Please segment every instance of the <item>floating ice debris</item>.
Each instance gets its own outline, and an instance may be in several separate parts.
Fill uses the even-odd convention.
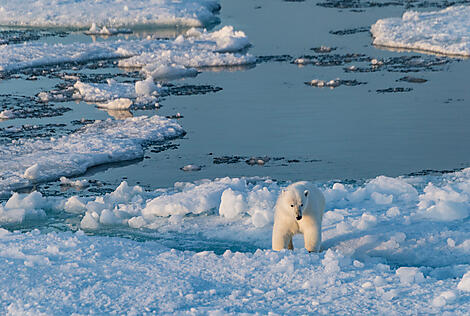
[[[7,119],[11,119],[15,118],[15,114],[14,111],[10,110],[2,110],[4,111],[0,112],[0,120],[5,119],[5,120]]]
[[[214,15],[220,8],[218,1],[204,0],[184,0],[180,1],[164,0],[155,1],[139,0],[104,0],[98,1],[68,0],[51,2],[47,0],[22,0],[21,4],[16,0],[3,0],[0,9],[0,25],[7,25],[43,27],[59,27],[90,28],[93,24],[111,27],[152,25],[165,26],[194,26],[199,27],[216,23],[220,20]]]
[[[365,62],[370,61],[370,57],[363,54],[353,53],[349,53],[347,54],[326,54],[308,55],[304,55],[294,59],[293,64],[304,65],[311,64],[315,66],[338,66],[347,64],[353,62]]]
[[[379,89],[375,91],[378,93],[394,93],[409,92],[413,90],[413,88],[395,87],[396,88]]]
[[[194,68],[189,68],[182,65],[178,65],[174,64],[170,65],[160,64],[155,63],[155,64],[145,66],[143,69],[143,72],[150,77],[156,80],[172,80],[180,78],[189,77],[193,77],[197,76],[199,72]]]
[[[157,99],[160,93],[167,90],[166,88],[161,86],[160,84],[156,85],[151,77],[150,77],[145,80],[136,82],[135,84],[127,83],[120,83],[112,79],[108,79],[106,83],[85,83],[78,81],[74,84],[74,88],[78,91],[73,96],[74,99],[80,99],[89,102],[97,103],[101,107],[111,109],[127,109],[134,103],[139,104],[137,105],[154,103]],[[120,99],[122,101],[113,101]]]
[[[156,116],[150,117],[143,116],[116,121],[111,120],[99,121],[83,127],[75,133],[57,138],[35,140],[21,139],[6,145],[0,145],[0,195],[6,194],[10,191],[30,186],[32,183],[56,180],[63,176],[68,177],[84,173],[90,167],[106,163],[136,159],[143,156],[144,144],[155,141],[162,141],[182,135],[184,130],[174,121]]]
[[[64,102],[70,100],[70,98],[67,94],[62,91],[53,90],[48,92],[43,91],[39,93],[37,95],[40,101],[45,103],[54,101],[57,102]],[[70,89],[68,94],[72,94],[74,89]]]
[[[336,31],[331,31],[328,33],[335,35],[340,35],[340,36],[356,34],[356,33],[369,32],[369,28],[370,29],[367,25],[366,27],[360,27],[349,29],[340,30]]]
[[[59,180],[60,180],[60,184],[63,186],[76,187],[74,188],[83,189],[89,187],[90,185],[89,181],[84,179],[82,180],[76,180],[74,181],[62,176]]]
[[[54,44],[40,43],[30,43],[0,46],[0,71],[5,72],[19,71],[19,69],[67,63],[81,63],[89,61],[132,57],[127,59],[119,61],[119,66],[125,67],[142,68],[145,74],[157,73],[162,77],[162,71],[158,72],[157,68],[162,65],[168,66],[172,73],[179,67],[191,68],[213,66],[228,66],[252,64],[256,62],[255,58],[249,54],[235,53],[249,46],[249,41],[243,32],[233,30],[233,27],[226,26],[222,30],[211,32],[194,30],[185,37],[180,36],[174,40],[151,39],[124,41],[119,40],[88,43]],[[193,73],[195,70],[187,70]]]
[[[271,159],[268,157],[252,157],[248,159],[245,162],[249,165],[253,166],[254,165],[259,165],[261,166],[268,162]]]
[[[439,57],[431,55],[413,55],[411,56],[404,55],[396,57],[391,57],[383,59],[378,59],[374,58],[370,59],[370,66],[361,66],[347,67],[343,68],[345,72],[372,72],[383,71],[409,73],[410,72],[435,71],[441,71],[445,68],[443,66],[451,62],[452,59],[445,57]]]
[[[132,30],[128,29],[120,28],[119,29],[113,28],[109,28],[105,26],[104,25],[101,29],[95,24],[97,23],[92,23],[92,24],[89,30],[84,32],[85,34],[90,35],[106,35],[108,36],[113,35],[124,34],[128,34],[132,33]]]
[[[374,45],[397,48],[412,49],[450,55],[470,56],[470,29],[467,24],[470,19],[470,6],[453,6],[439,11],[425,12],[408,11],[403,14],[402,18],[390,18],[378,20],[371,28]]]
[[[81,99],[85,101],[94,102],[102,102],[112,100],[118,98],[137,98],[136,92],[135,85],[128,83],[120,83],[112,79],[108,79],[106,84],[100,83],[85,83],[78,81],[74,84],[74,88],[79,92],[73,97],[77,99]]]
[[[399,81],[403,81],[413,83],[423,83],[427,82],[427,79],[415,77],[407,76],[406,76],[396,80]]]
[[[101,108],[112,110],[125,110],[130,108],[133,103],[133,101],[127,98],[119,98],[113,100],[106,103],[97,103],[97,106]]]
[[[316,53],[329,53],[334,50],[336,50],[336,47],[323,46],[323,45],[319,47],[310,48]]]
[[[193,165],[194,164],[191,164],[187,165],[181,168],[181,170],[186,171],[199,171],[201,170],[201,166]]]
[[[382,65],[383,63],[383,61],[380,61],[374,58],[374,59],[371,60],[371,64],[376,66],[378,65]]]
[[[178,112],[174,115],[168,116],[167,117],[167,118],[172,119],[179,119],[185,117],[183,116]]]
[[[302,65],[306,64],[310,64],[311,62],[311,60],[303,58],[297,58],[292,62],[295,64]]]
[[[355,86],[363,84],[365,84],[365,82],[360,82],[356,80],[342,80],[338,78],[327,81],[316,79],[314,79],[308,82],[305,82],[306,85],[308,85],[321,88],[324,87],[328,87],[332,89],[338,87],[342,85],[351,86]]]

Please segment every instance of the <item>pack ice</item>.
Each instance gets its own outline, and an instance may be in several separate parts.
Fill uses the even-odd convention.
[[[413,49],[443,54],[466,56],[470,56],[470,26],[468,22],[470,19],[470,6],[453,6],[439,11],[425,12],[408,11],[403,14],[402,18],[388,18],[379,20],[371,27],[371,31],[374,38],[372,43],[376,45],[397,48]]]
[[[157,241],[138,242],[127,238],[88,236],[81,230],[77,232],[52,232],[35,230],[25,233],[0,230],[1,298],[0,311],[12,314],[57,314],[88,311],[96,313],[151,314],[236,314],[240,313],[313,314],[347,314],[352,313],[397,315],[432,314],[467,315],[470,307],[470,232],[468,228],[470,211],[470,168],[453,174],[393,178],[381,176],[360,184],[318,183],[327,200],[327,209],[324,216],[323,251],[315,255],[301,248],[302,240],[294,240],[295,251],[273,252],[270,248],[273,208],[280,190],[287,185],[261,178],[225,178],[177,184],[171,188],[148,191],[124,182],[113,192],[95,197],[46,197],[37,192],[29,194],[15,194],[0,207],[1,226],[26,223],[39,225],[46,217],[59,217],[65,212],[81,219],[81,229],[100,235],[121,230],[128,235],[133,231],[136,236],[152,235]],[[173,245],[187,235],[194,237],[193,244],[207,244],[207,251],[176,250],[167,248],[162,241],[166,235]],[[220,241],[235,245],[246,243],[254,245],[253,251],[241,252],[229,250],[214,253],[210,247]]]
[[[96,25],[117,27],[122,26],[130,27],[155,26],[192,26],[199,27],[220,22],[215,14],[221,9],[217,0],[182,0],[178,1],[166,0],[102,0],[98,1],[82,0],[65,0],[59,1],[37,0],[3,0],[0,5],[0,25],[19,26],[50,27],[89,28],[94,23]]]
[[[146,142],[161,141],[179,136],[183,133],[182,128],[174,121],[157,116],[147,117],[143,116],[121,120],[111,121],[113,120],[99,121],[85,126],[72,134],[58,138],[31,140],[26,139],[14,140],[8,144],[0,146],[0,195],[8,194],[12,190],[32,186],[34,183],[59,179],[62,176],[78,175],[85,172],[88,168],[101,164],[135,159],[143,156],[143,146]]]

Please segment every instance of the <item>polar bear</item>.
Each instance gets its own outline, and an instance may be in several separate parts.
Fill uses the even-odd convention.
[[[323,214],[325,206],[325,199],[321,191],[309,182],[303,181],[291,184],[281,192],[276,203],[272,239],[272,249],[278,251],[285,248],[293,250],[292,236],[298,233],[304,234],[305,248],[310,252],[314,251],[316,252],[320,251],[321,237],[321,227]]]

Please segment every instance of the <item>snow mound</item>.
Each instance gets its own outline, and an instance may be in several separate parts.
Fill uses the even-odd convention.
[[[92,166],[107,163],[135,159],[143,156],[143,144],[150,141],[159,141],[180,136],[184,132],[177,123],[171,120],[157,116],[147,117],[146,116],[114,121],[110,120],[96,122],[86,126],[74,133],[60,138],[54,138],[39,140],[15,140],[8,144],[0,146],[0,194],[5,194],[12,190],[30,186],[34,183],[58,179],[62,176],[71,176],[81,174]]]
[[[220,22],[215,13],[221,8],[217,0],[183,0],[179,1],[165,0],[152,1],[144,0],[102,0],[98,1],[78,0],[49,1],[45,0],[22,0],[19,4],[18,0],[3,0],[0,9],[0,24],[5,25],[45,27],[58,27],[89,28],[95,24],[106,26],[127,26],[194,26],[199,27]]]
[[[374,38],[373,42],[375,45],[398,48],[413,49],[451,55],[470,56],[470,27],[468,22],[470,19],[470,6],[453,6],[439,11],[425,12],[408,11],[403,14],[402,18],[390,18],[378,20],[370,29]]]

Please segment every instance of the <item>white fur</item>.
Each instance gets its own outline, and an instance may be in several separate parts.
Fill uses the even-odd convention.
[[[301,181],[292,184],[282,191],[278,198],[275,208],[274,225],[272,239],[272,248],[277,251],[284,249],[293,249],[292,239],[293,235],[300,233],[304,235],[305,248],[309,251],[320,252],[321,236],[321,227],[323,214],[325,206],[325,199],[321,191],[309,182]],[[295,219],[301,213],[302,218],[299,220]]]

